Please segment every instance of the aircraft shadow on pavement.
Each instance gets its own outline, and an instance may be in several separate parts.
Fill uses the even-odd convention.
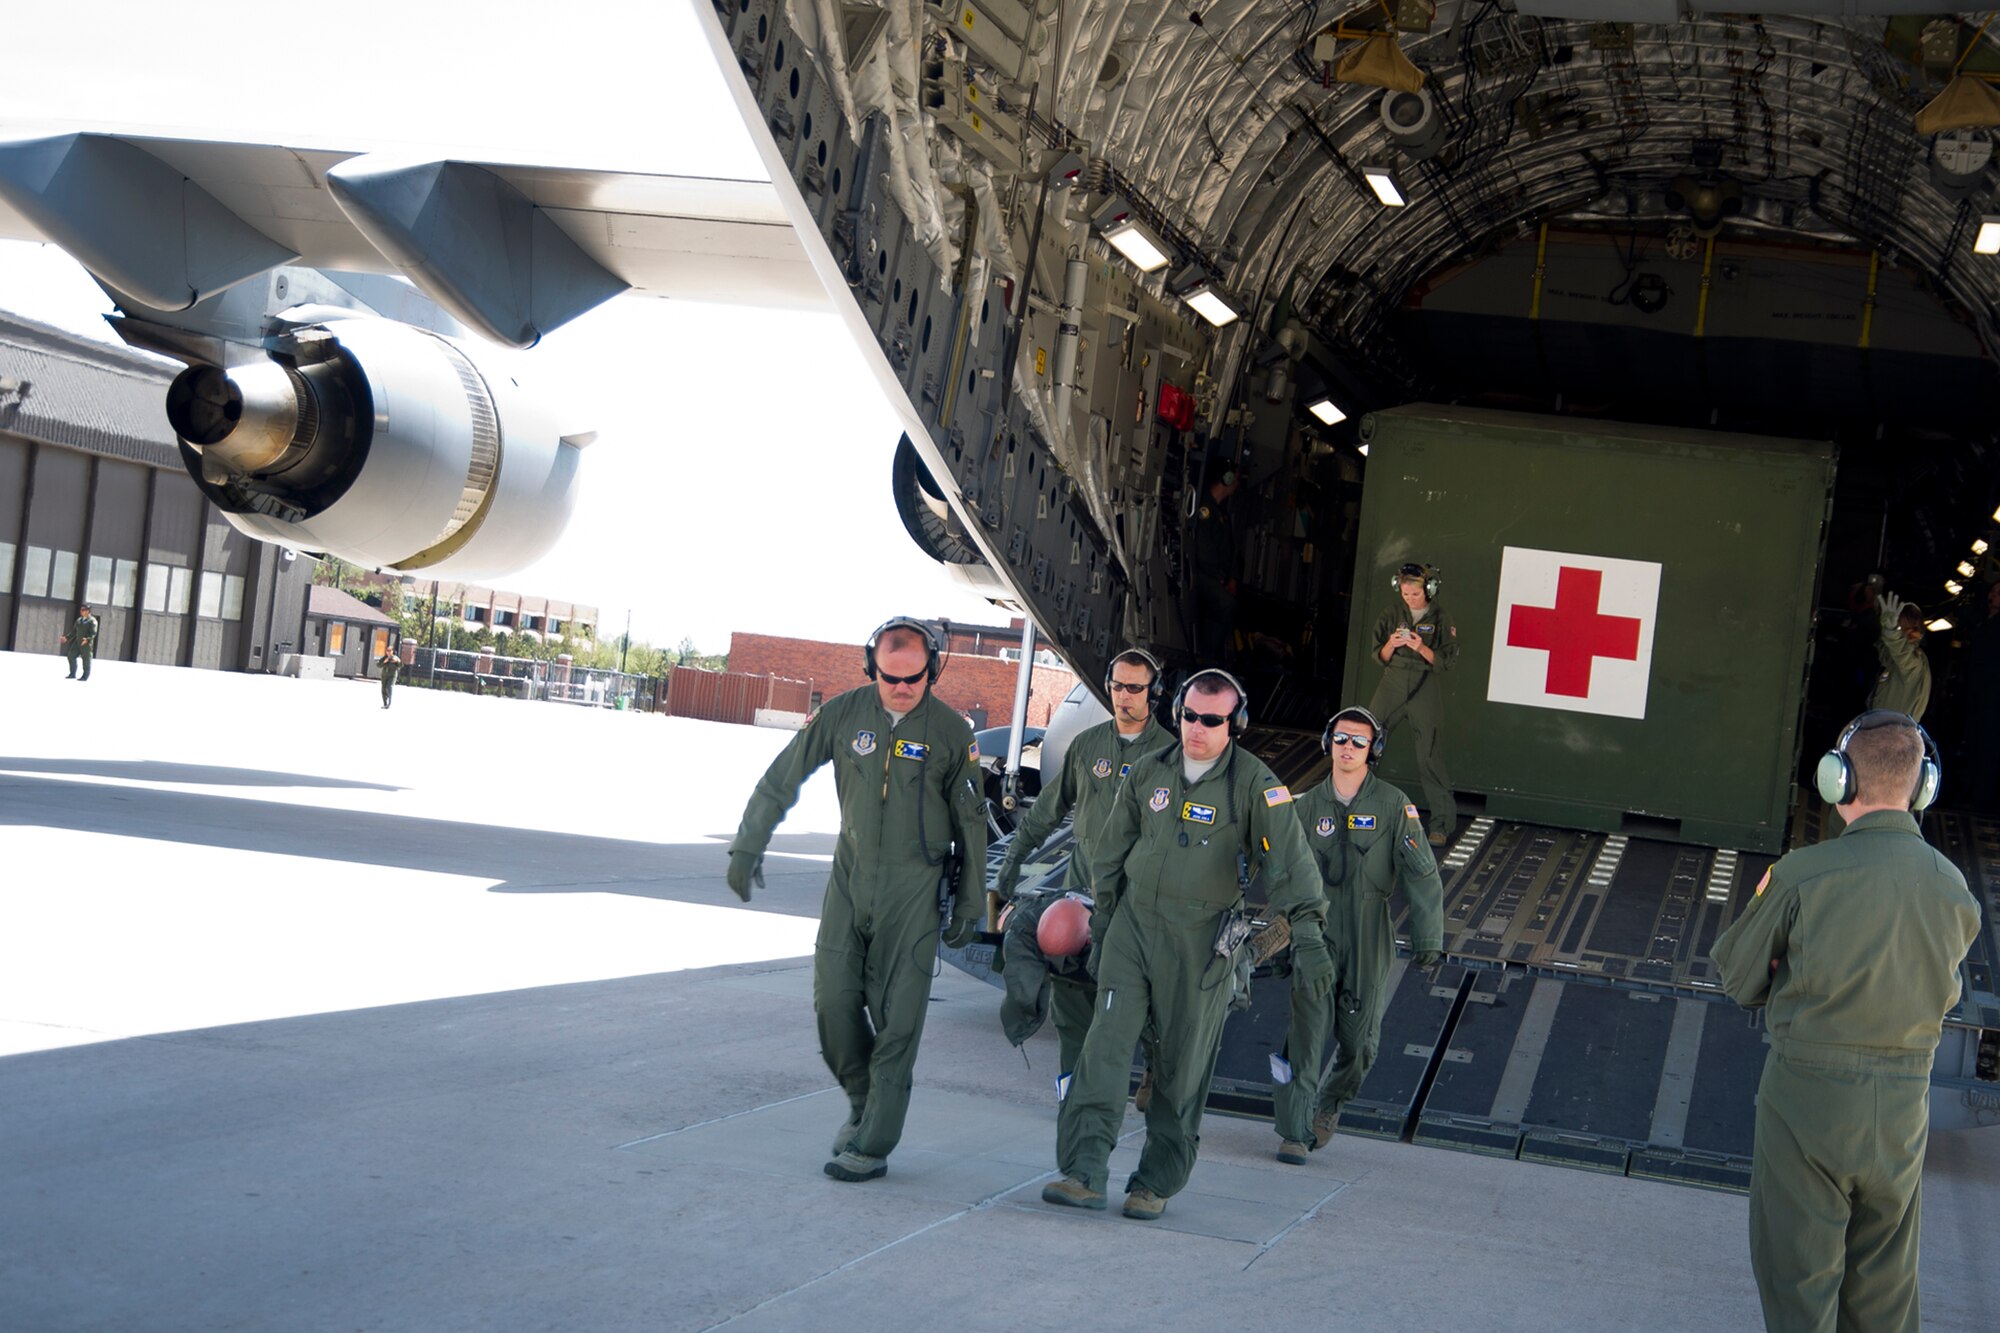
[[[613,892],[657,899],[728,906],[740,905],[724,884],[729,833],[713,835],[714,841],[673,844],[370,812],[359,812],[182,791],[96,786],[62,780],[0,775],[0,824],[64,829],[381,867],[392,867],[494,879],[492,891],[516,893]],[[749,908],[816,916],[829,866],[825,859],[834,850],[834,835],[806,833],[774,836],[771,855],[765,862],[766,885]]]
[[[207,786],[328,788],[392,791],[405,790],[393,785],[316,775],[201,765],[168,763],[154,760],[124,761],[93,759],[57,759],[0,756],[0,771],[22,772]]]

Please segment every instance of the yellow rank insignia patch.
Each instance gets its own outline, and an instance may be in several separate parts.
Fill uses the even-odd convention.
[[[1264,796],[1267,806],[1273,807],[1291,802],[1292,796],[1287,787],[1282,785],[1264,791]]]
[[[1771,871],[1768,867],[1763,876],[1758,883],[1754,892],[1753,897],[1760,897],[1765,891],[1769,884],[1771,876]]]

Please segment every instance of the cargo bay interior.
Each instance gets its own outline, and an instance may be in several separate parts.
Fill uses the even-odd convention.
[[[1215,477],[1233,468],[1236,652],[1261,724],[1247,742],[1294,783],[1325,772],[1312,738],[1333,704],[1367,694],[1353,675],[1354,641],[1387,595],[1385,558],[1435,559],[1450,590],[1480,585],[1480,542],[1496,557],[1528,488],[1519,439],[1490,443],[1484,526],[1371,543],[1366,511],[1385,482],[1369,433],[1420,403],[1459,413],[1520,413],[1523,429],[1611,437],[1628,428],[1704,436],[1710,492],[1756,524],[1756,471],[1731,466],[1731,436],[1814,443],[1833,467],[1817,520],[1788,538],[1784,571],[1752,541],[1703,576],[1719,624],[1762,618],[1800,627],[1788,695],[1710,719],[1726,742],[1767,757],[1779,811],[1727,830],[1657,802],[1535,818],[1480,813],[1476,791],[1445,859],[1449,967],[1433,981],[1401,976],[1375,1074],[1347,1115],[1350,1130],[1713,1184],[1742,1183],[1761,1036],[1752,1017],[1716,1000],[1705,952],[1783,843],[1821,836],[1819,810],[1789,799],[1791,777],[1862,704],[1849,591],[1873,573],[1954,629],[1931,634],[1938,728],[1953,772],[1963,630],[1983,615],[2000,490],[1994,416],[2000,229],[1992,163],[2000,57],[1978,15],[1855,15],[1872,6],[1796,4],[1788,17],[1593,0],[1393,0],[1365,5],[965,3],[807,16],[771,0],[718,3],[712,39],[811,255],[908,423],[893,482],[906,527],[925,550],[1021,603],[1087,681],[1127,642],[1194,664],[1194,529]],[[1934,1079],[1940,1124],[1994,1119],[2000,1019],[1992,928],[1975,950]],[[1255,1110],[1268,1095],[1265,1057],[1282,1036],[1283,989],[1268,986],[1226,1036],[1217,1101]],[[1677,535],[1614,447],[1590,473],[1549,483],[1672,551]],[[2000,823],[1950,808],[1930,828],[2000,918]],[[1663,647],[1691,673],[1728,650],[1693,628]],[[1044,883],[1060,882],[1061,845],[1043,851]],[[1472,668],[1452,688],[1477,701],[1484,676]],[[1671,737],[1645,761],[1671,768]]]

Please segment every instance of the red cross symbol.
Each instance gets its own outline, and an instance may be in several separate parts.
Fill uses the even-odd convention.
[[[1642,623],[1639,618],[1603,615],[1598,612],[1603,571],[1563,566],[1559,568],[1555,607],[1515,606],[1511,610],[1507,639],[1509,646],[1548,651],[1549,655],[1545,690],[1549,695],[1588,698],[1594,657],[1636,660]]]

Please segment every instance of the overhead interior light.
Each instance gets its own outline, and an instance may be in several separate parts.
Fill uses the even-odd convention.
[[[1968,561],[1961,561],[1957,566],[1957,570],[1960,575],[1967,578],[1974,577],[1977,568]]]
[[[1370,445],[1365,441],[1357,444],[1357,449],[1360,455],[1364,457],[1368,456]]]
[[[2000,524],[2000,508],[1996,508],[1993,517],[1993,521]]]
[[[1958,596],[1963,590],[1963,585],[1955,580],[1947,579],[1944,585],[1945,589],[1950,596]]]
[[[1143,272],[1152,273],[1166,266],[1171,260],[1163,242],[1137,220],[1128,218],[1103,232],[1105,240]]]
[[[1974,555],[1982,555],[1986,553],[1989,548],[1988,542],[1984,538],[1974,539],[1971,545],[1971,550]]]
[[[1364,166],[1361,172],[1380,201],[1385,207],[1398,208],[1405,206],[1408,201],[1401,184],[1393,170],[1386,166]]]
[[[1189,306],[1214,326],[1220,328],[1238,320],[1242,313],[1232,301],[1226,297],[1212,284],[1203,283],[1184,293],[1183,298]]]
[[[1929,622],[1927,628],[1933,632],[1944,632],[1953,629],[1953,624],[1949,619],[1940,617]]]
[[[1144,273],[1152,273],[1172,262],[1174,257],[1170,247],[1157,231],[1140,220],[1131,201],[1121,195],[1113,194],[1095,215],[1092,223],[1106,241]]]
[[[2000,216],[1989,215],[1982,219],[1974,244],[1974,252],[1983,255],[1993,255],[2000,254]]]
[[[1346,419],[1348,414],[1328,397],[1323,397],[1309,405],[1307,410],[1320,421],[1329,426],[1335,425]]]

